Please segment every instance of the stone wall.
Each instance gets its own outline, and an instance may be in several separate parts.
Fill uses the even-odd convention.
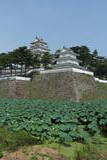
[[[45,99],[45,98],[48,99],[75,99],[75,92],[73,88],[73,79],[72,75],[68,74],[70,73],[66,73],[62,72],[64,73],[55,73],[41,74],[37,76],[35,76],[32,82],[32,87],[34,88],[31,88],[32,93],[31,97],[36,98],[34,97]]]
[[[73,100],[80,101],[78,100],[82,99],[82,95],[83,93],[88,91],[89,90],[93,90],[95,87],[95,82],[93,76],[90,76],[85,74],[75,73],[70,71],[68,72],[49,73],[41,74],[35,74],[33,77],[32,81],[22,81],[10,80],[6,80],[0,81],[0,98],[27,98],[44,99],[63,100]]]
[[[52,73],[48,73],[37,75],[36,74],[33,78],[33,80],[31,83],[31,89],[30,94],[32,98],[53,99],[60,99],[65,100],[70,99],[68,100],[73,100],[80,101],[78,100],[82,99],[82,94],[87,91],[90,90],[92,91],[95,87],[96,85],[93,76],[88,75],[79,73],[71,72],[71,71],[69,72],[64,72]]]
[[[30,82],[26,81],[22,81],[10,80],[0,80],[0,98],[29,98],[29,94]]]

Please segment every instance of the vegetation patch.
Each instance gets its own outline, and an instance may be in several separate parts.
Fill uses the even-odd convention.
[[[18,138],[17,137],[17,133],[16,135],[15,133],[16,139],[22,140],[21,141],[22,145],[24,141],[24,138],[28,143],[32,143],[32,139],[27,140],[25,139],[29,136],[28,135],[33,137],[34,138],[38,141],[42,143],[46,141],[55,142],[67,145],[68,144],[74,141],[87,143],[88,139],[89,139],[97,134],[104,134],[106,137],[107,127],[107,101],[100,101],[83,103],[77,103],[69,101],[55,101],[31,100],[0,100],[0,126],[9,129],[13,132],[18,132],[23,130],[22,135]],[[26,133],[23,132],[26,131],[28,134],[26,138]],[[1,134],[1,138],[2,136],[4,134]],[[21,139],[21,136],[24,137]],[[17,142],[20,143],[20,141]],[[14,140],[14,135],[13,137]]]
[[[23,157],[22,160],[29,158],[28,160],[34,159],[39,158],[37,159],[45,158],[50,160],[51,158],[56,159],[54,154],[58,151],[56,155],[61,157],[62,160],[64,154],[65,159],[74,160],[89,160],[93,159],[94,160],[98,160],[102,159],[103,160],[107,159],[106,149],[107,147],[107,100],[102,101],[86,102],[77,103],[69,101],[58,101],[36,100],[30,100],[24,99],[20,100],[2,99],[0,101],[0,147],[1,155],[5,157],[5,154],[7,158],[10,151],[12,157],[17,156],[18,152],[21,148],[21,152],[19,155]],[[7,155],[6,153],[3,151],[7,151]],[[9,158],[5,160],[10,160]],[[52,157],[52,153],[54,156]]]

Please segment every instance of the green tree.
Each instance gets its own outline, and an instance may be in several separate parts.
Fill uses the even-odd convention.
[[[95,76],[96,76],[102,79],[103,78],[107,78],[107,62],[102,62],[104,63],[97,63],[95,70]]]
[[[23,69],[23,65],[26,71],[26,68],[30,66],[32,63],[32,55],[29,49],[28,50],[26,46],[22,46],[24,47],[20,47],[14,50],[13,51],[10,56],[11,56],[12,60],[13,58],[13,63],[17,65],[20,65],[21,67],[21,73]]]
[[[96,50],[94,50],[92,54],[94,58],[95,57],[98,57],[98,51]]]
[[[52,63],[52,54],[51,56],[49,52],[45,52],[42,57],[41,59],[41,63],[42,63],[45,69],[48,69],[50,64]]]
[[[33,68],[40,68],[41,62],[41,56],[38,54],[34,55],[32,55],[32,63],[31,64]]]
[[[54,56],[55,58],[59,58],[60,52],[61,54],[61,49],[57,49]]]
[[[80,65],[87,67],[89,67],[90,64],[92,59],[92,55],[90,53],[90,49],[86,46],[78,46],[70,48],[76,53],[79,55],[77,56],[79,60],[80,59],[81,60],[81,64]]]

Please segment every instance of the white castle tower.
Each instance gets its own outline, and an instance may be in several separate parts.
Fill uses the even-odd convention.
[[[66,68],[83,68],[80,66],[79,65],[80,60],[77,59],[77,54],[74,52],[69,48],[63,47],[63,48],[59,53],[59,58],[57,58],[57,60],[55,61],[57,61],[55,66],[53,67],[57,69]]]
[[[41,55],[46,52],[50,52],[50,49],[48,48],[48,44],[41,38],[36,37],[36,40],[32,42],[30,48],[31,52],[35,55],[36,54],[40,54]]]

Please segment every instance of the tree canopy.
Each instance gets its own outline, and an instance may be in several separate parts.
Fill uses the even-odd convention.
[[[81,60],[81,61],[80,65],[85,67],[89,69],[89,70],[94,72],[95,76],[99,77],[100,78],[105,77],[103,78],[107,78],[107,59],[105,57],[99,56],[99,54],[97,50],[95,49],[92,53],[90,50],[87,46],[74,46],[76,47],[71,47],[71,48],[74,52],[78,54],[77,58]]]
[[[45,68],[46,69],[50,68],[51,64],[55,64],[52,62],[55,61],[56,58],[59,58],[59,54],[61,50],[59,48],[53,55],[48,52],[44,52],[44,53],[40,55],[41,54],[33,54],[30,49],[29,50],[26,46],[22,46],[10,52],[6,53],[1,53],[0,56],[0,69],[4,69],[7,67],[9,67],[11,71],[15,66],[17,68],[18,65],[20,65],[22,71],[23,67],[26,69],[27,69],[30,67],[36,68],[40,68],[41,66]],[[91,51],[87,46],[83,45],[84,46],[76,46],[69,48],[72,49],[76,54],[77,52],[77,57],[80,61],[80,65],[83,66],[91,71],[93,71],[95,75],[96,76],[102,78],[102,77],[107,78],[107,58],[100,56],[99,55],[98,51],[95,49],[92,53]]]

